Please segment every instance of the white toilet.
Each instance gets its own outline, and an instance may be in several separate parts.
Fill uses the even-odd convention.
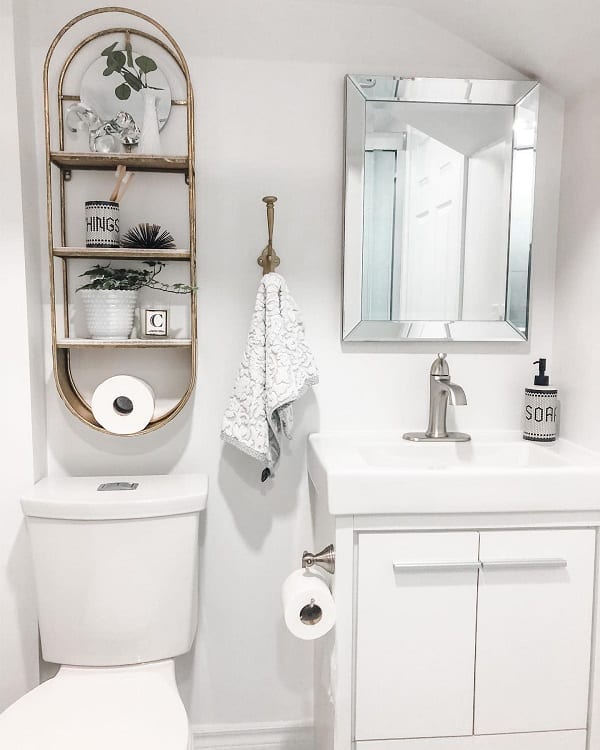
[[[0,749],[7,750],[188,750],[191,742],[188,719],[176,685],[173,658],[191,649],[197,622],[198,537],[199,515],[206,505],[208,481],[201,475],[112,478],[50,478],[42,480],[21,500],[30,536],[36,584],[41,645],[44,660],[61,664],[58,674],[21,698],[0,716]]]

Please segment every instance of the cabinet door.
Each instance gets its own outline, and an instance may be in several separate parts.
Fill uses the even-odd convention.
[[[357,740],[465,735],[473,732],[473,690],[478,557],[478,532],[391,533],[364,533],[359,536],[358,554],[355,735]]]
[[[475,734],[586,728],[587,720],[595,548],[595,532],[591,530],[488,531],[481,533],[480,556],[482,567],[480,574],[477,633],[475,696]]]

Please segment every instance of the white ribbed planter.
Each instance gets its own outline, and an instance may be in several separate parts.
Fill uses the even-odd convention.
[[[127,290],[97,290],[85,289],[78,292],[82,298],[89,335],[92,339],[123,340],[130,338],[133,327],[135,310],[138,298],[138,290],[133,291]]]

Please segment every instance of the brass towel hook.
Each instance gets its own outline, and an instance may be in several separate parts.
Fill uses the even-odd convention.
[[[257,260],[258,264],[263,268],[263,275],[274,271],[280,265],[280,259],[277,255],[272,245],[274,218],[274,204],[277,200],[277,196],[266,196],[262,199],[265,204],[266,202],[267,212],[268,236],[268,243]]]

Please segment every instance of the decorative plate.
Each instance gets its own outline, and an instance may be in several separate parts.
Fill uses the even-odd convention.
[[[114,50],[118,41],[103,51],[102,56],[96,59],[84,73],[81,83],[80,97],[83,104],[95,111],[103,121],[112,120],[120,110],[127,112],[134,118],[136,124],[141,129],[143,124],[144,100],[142,93],[143,87],[151,88],[155,92],[159,130],[163,127],[169,117],[171,106],[171,90],[167,79],[151,58],[130,48],[122,50]]]

